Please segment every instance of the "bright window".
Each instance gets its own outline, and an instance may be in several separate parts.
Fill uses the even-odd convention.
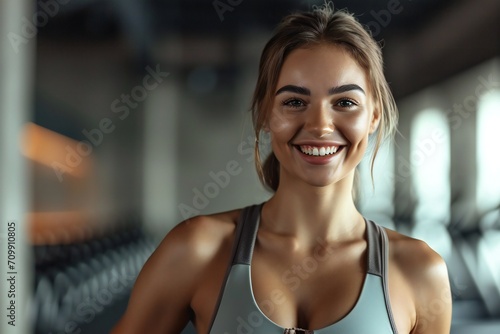
[[[428,109],[419,113],[414,120],[411,131],[410,154],[410,164],[412,172],[412,179],[417,199],[417,206],[414,215],[415,221],[418,223],[429,221],[434,222],[448,222],[449,218],[450,198],[450,184],[449,180],[450,164],[450,136],[448,123],[445,115],[438,110],[434,109]]]
[[[412,236],[426,241],[429,245],[446,259],[450,257],[452,241],[446,229],[446,225],[450,218],[450,134],[448,122],[444,114],[435,109],[426,109],[416,115],[411,129],[410,148],[410,165],[412,172],[411,176],[417,202],[414,214],[414,227],[412,231]]]
[[[500,152],[499,148],[500,142],[500,91],[496,90],[483,95],[480,99],[478,105],[477,132],[477,206],[480,213],[484,213],[496,207],[500,204]]]

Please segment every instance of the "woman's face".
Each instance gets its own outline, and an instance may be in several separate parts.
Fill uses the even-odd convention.
[[[361,160],[367,147],[368,137],[377,127],[380,114],[375,110],[370,88],[365,72],[349,54],[340,47],[332,45],[322,45],[309,48],[294,49],[285,60],[278,81],[271,113],[266,129],[270,132],[273,151],[280,162],[280,182],[302,181],[315,186],[325,186],[336,182],[353,172]]]

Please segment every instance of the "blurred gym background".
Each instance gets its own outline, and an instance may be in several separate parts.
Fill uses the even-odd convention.
[[[5,0],[0,3],[0,201],[2,264],[7,257],[7,222],[16,224],[16,328],[8,325],[2,312],[0,333],[107,333],[122,314],[137,273],[162,237],[179,221],[200,214],[240,207],[265,200],[270,195],[258,183],[251,156],[254,143],[248,111],[261,50],[280,18],[288,13],[323,3],[311,0]],[[381,0],[359,1],[336,0],[335,7],[349,9],[383,44],[387,76],[400,108],[400,131],[394,144],[384,146],[375,166],[375,189],[372,188],[367,160],[359,167],[363,185],[358,205],[368,218],[426,241],[448,261],[454,304],[452,333],[500,333],[500,130],[500,2],[495,0]],[[439,298],[428,310],[429,317],[440,313]],[[0,297],[9,289],[2,277]],[[1,297],[1,310],[7,309],[8,297]]]

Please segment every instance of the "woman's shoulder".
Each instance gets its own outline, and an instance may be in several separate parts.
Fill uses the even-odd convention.
[[[202,215],[190,218],[179,223],[170,231],[166,235],[146,262],[139,276],[139,281],[155,291],[158,297],[164,290],[166,294],[173,294],[168,291],[170,285],[182,290],[191,291],[199,285],[199,279],[206,276],[216,262],[229,258],[236,223],[241,209],[207,215]],[[165,284],[165,280],[169,280],[172,284]]]
[[[134,286],[126,313],[116,328],[115,333],[160,332],[180,332],[189,319],[194,296],[203,284],[212,283],[211,287],[221,283],[215,279],[223,276],[223,267],[229,258],[234,232],[240,209],[216,214],[194,217],[180,223],[169,232],[146,262],[141,271]]]
[[[209,260],[217,254],[224,245],[231,242],[241,209],[234,210],[206,215],[200,215],[185,220],[176,225],[164,238],[158,247],[156,251],[167,256],[182,256],[187,260],[197,262],[205,260]]]
[[[417,321],[417,331],[424,333],[443,333],[449,330],[449,324],[451,320],[451,316],[452,300],[447,266],[443,258],[424,241],[407,236],[391,230],[386,229],[389,241],[390,257],[390,265],[395,265],[397,271],[403,278],[406,282],[405,286],[411,290],[411,294],[410,298],[413,302]]]
[[[401,269],[403,273],[407,274],[409,278],[415,278],[419,279],[426,275],[447,276],[446,264],[442,257],[428,245],[425,241],[411,237],[389,229],[385,229],[387,233],[389,241],[390,257],[392,261]]]

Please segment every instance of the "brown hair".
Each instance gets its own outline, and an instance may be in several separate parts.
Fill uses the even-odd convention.
[[[380,121],[377,131],[374,150],[371,161],[372,179],[373,177],[373,163],[382,141],[387,138],[392,138],[396,127],[398,116],[396,105],[383,72],[383,62],[380,46],[355,18],[350,13],[340,10],[334,11],[332,3],[327,3],[323,6],[315,8],[309,12],[300,12],[286,16],[279,25],[275,33],[265,46],[260,61],[258,78],[251,105],[253,122],[257,143],[255,147],[255,162],[258,174],[262,183],[274,191],[278,189],[279,179],[279,162],[272,151],[263,165],[258,144],[261,132],[268,121],[275,90],[281,69],[285,59],[292,51],[301,48],[322,44],[333,44],[343,47],[358,63],[367,72],[375,104],[380,113]]]

